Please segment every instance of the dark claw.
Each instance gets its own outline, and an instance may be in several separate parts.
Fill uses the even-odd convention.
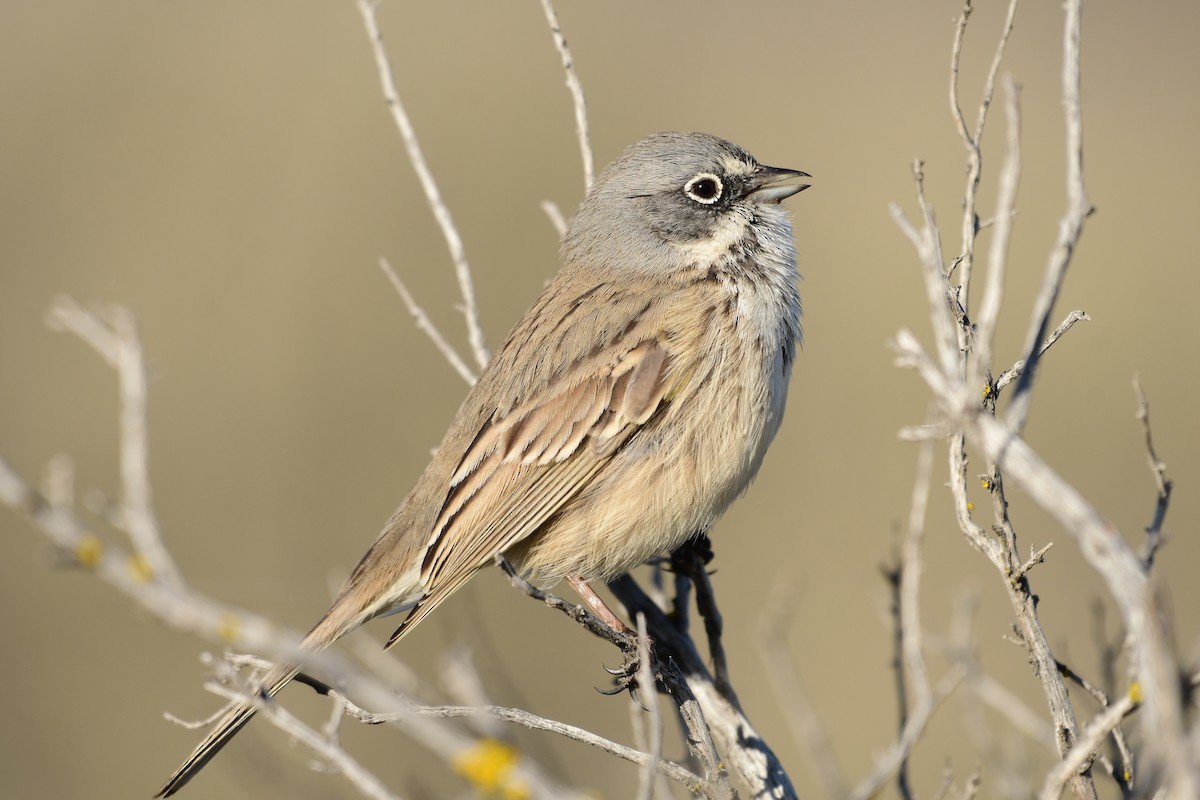
[[[593,687],[596,692],[605,696],[613,696],[624,692],[629,687],[625,685],[621,685],[618,681],[618,685],[611,689],[603,689],[599,687]]]
[[[629,647],[622,647],[625,659],[623,664],[617,668],[611,668],[602,665],[603,669],[609,674],[613,676],[615,685],[613,689],[603,689],[596,687],[596,691],[602,695],[609,696],[617,695],[625,691],[629,691],[632,697],[644,707],[637,695],[640,661],[636,638],[629,642]],[[652,666],[657,674],[657,664],[653,651],[652,644],[650,655]],[[652,692],[654,687],[649,687]]]

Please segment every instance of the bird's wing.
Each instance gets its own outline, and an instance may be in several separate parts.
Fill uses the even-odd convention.
[[[554,390],[495,414],[483,424],[464,453],[450,479],[450,488],[434,525],[420,572],[425,593],[388,642],[389,648],[484,565],[532,533],[591,482],[629,438],[663,409],[673,373],[670,354],[658,337],[629,338],[602,364],[587,358],[551,385]]]

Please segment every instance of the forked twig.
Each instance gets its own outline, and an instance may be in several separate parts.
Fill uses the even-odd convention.
[[[469,342],[477,365],[481,371],[486,366],[490,357],[483,332],[475,296],[473,282],[463,243],[421,150],[416,134],[399,95],[388,56],[376,16],[377,3],[372,0],[356,0],[365,26],[376,61],[383,94],[427,200],[441,231],[451,257],[463,300],[463,309]]]

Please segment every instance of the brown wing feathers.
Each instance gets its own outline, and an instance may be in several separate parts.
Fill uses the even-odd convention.
[[[388,642],[389,648],[492,558],[532,534],[593,479],[635,431],[652,417],[668,390],[669,356],[657,338],[639,341],[608,370],[587,375],[553,397],[514,408],[505,418],[489,420],[464,455],[438,517],[421,572],[426,592]]]

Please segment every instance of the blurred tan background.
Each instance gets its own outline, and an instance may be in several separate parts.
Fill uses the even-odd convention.
[[[57,452],[76,459],[79,487],[117,492],[115,377],[78,340],[46,330],[42,315],[55,294],[130,306],[141,319],[150,366],[153,480],[166,541],[195,587],[300,628],[310,624],[422,469],[466,388],[417,331],[375,263],[388,256],[438,323],[462,340],[449,261],[383,104],[361,22],[353,4],[90,2],[0,3],[0,453],[34,477]],[[757,629],[769,586],[789,583],[801,598],[790,629],[799,668],[851,782],[893,738],[895,715],[882,565],[890,560],[908,507],[916,450],[895,435],[926,413],[918,379],[893,367],[885,341],[904,325],[928,337],[916,258],[886,213],[891,200],[913,213],[910,159],[923,156],[947,251],[956,251],[964,156],[947,111],[947,69],[957,0],[913,3],[560,3],[559,13],[587,93],[599,165],[646,132],[703,129],[740,142],[765,162],[812,172],[814,188],[791,201],[804,280],[806,343],[793,384],[789,417],[757,483],[715,531],[716,584],[726,617],[734,678],[748,711],[808,797],[817,786],[762,671]],[[1092,314],[1046,358],[1028,437],[1138,545],[1154,505],[1129,379],[1139,372],[1151,398],[1157,443],[1177,486],[1157,573],[1168,587],[1181,651],[1196,656],[1200,423],[1196,417],[1197,199],[1200,51],[1194,45],[1200,6],[1182,1],[1139,6],[1108,0],[1085,7],[1084,76],[1087,181],[1095,207],[1055,318],[1076,307]],[[164,710],[195,718],[215,709],[197,654],[214,646],[168,629],[86,574],[50,569],[46,541],[7,511],[0,513],[0,603],[7,611],[0,703],[0,793],[10,797],[148,798],[199,737],[161,719]],[[537,2],[384,4],[381,16],[401,90],[471,257],[489,339],[495,346],[556,267],[556,237],[537,204],[547,198],[571,211],[583,191],[570,100]],[[439,657],[454,645],[468,646],[487,673],[493,698],[630,742],[627,702],[593,693],[615,655],[551,612],[523,599],[489,569],[394,654],[434,681]],[[1061,16],[1058,3],[1029,3],[1019,11],[1006,67],[1024,84],[1024,172],[999,360],[1015,361],[1064,199],[1059,85]],[[1011,617],[998,577],[953,525],[938,448],[922,612],[931,633],[943,633],[970,592],[979,600],[973,634],[988,670],[1041,715],[1045,707],[1022,650],[1004,641]],[[1032,577],[1053,647],[1078,670],[1099,680],[1093,606],[1104,592],[1068,537],[1016,493],[1012,511],[1023,546],[1057,543]],[[345,781],[304,770],[308,756],[259,723],[216,760],[184,797],[350,797]],[[347,744],[407,798],[462,796],[466,785],[429,767],[429,756],[401,733],[378,728],[346,730]],[[918,792],[934,793],[948,763],[959,781],[991,753],[964,731],[962,703],[946,704],[913,762]],[[637,772],[572,744],[522,736],[568,780],[608,798],[631,797]],[[967,35],[962,97],[971,120],[1002,17],[1002,3],[981,2]],[[1048,754],[989,713],[994,743],[1038,784]],[[981,212],[990,215],[1001,149],[988,146]],[[999,795],[998,778],[984,770],[984,796]],[[986,144],[1003,139],[999,105]],[[380,643],[392,629],[383,623],[367,633]],[[287,693],[303,709],[309,691]]]

